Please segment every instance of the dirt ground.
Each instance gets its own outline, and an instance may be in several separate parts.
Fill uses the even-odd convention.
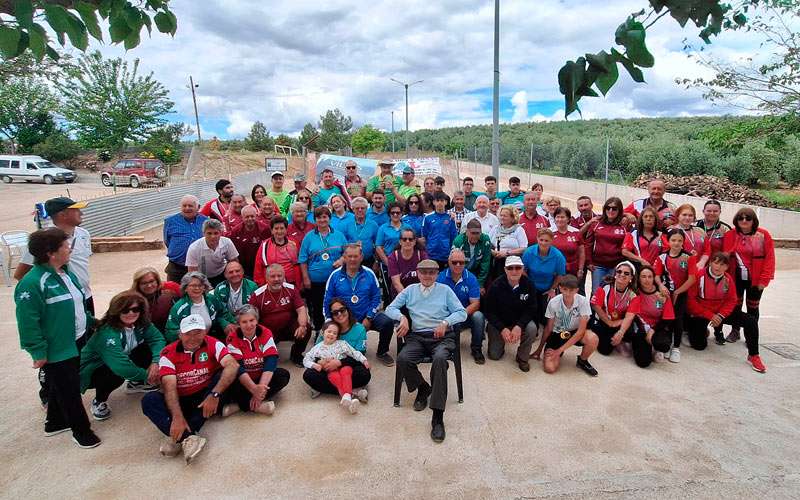
[[[374,366],[369,401],[355,417],[342,411],[333,396],[311,400],[299,369],[287,362],[289,344],[281,344],[282,365],[292,373],[289,385],[276,399],[277,410],[271,418],[244,414],[210,420],[201,432],[210,440],[207,448],[192,466],[158,455],[161,436],[140,411],[140,396],[116,391],[109,401],[114,417],[92,425],[104,443],[94,450],[79,450],[66,435],[43,437],[43,415],[36,396],[37,384],[29,355],[20,351],[13,304],[13,288],[0,286],[0,347],[8,356],[0,368],[8,402],[0,412],[0,463],[6,464],[0,483],[3,498],[61,497],[66,498],[239,498],[250,497],[307,498],[660,498],[800,498],[800,399],[800,346],[794,325],[800,323],[800,252],[778,250],[778,275],[763,297],[761,323],[761,353],[769,371],[758,375],[746,365],[744,342],[695,351],[684,345],[681,364],[663,363],[642,370],[620,355],[592,357],[600,377],[589,378],[575,367],[576,347],[565,355],[560,372],[547,376],[534,361],[530,374],[520,373],[508,352],[502,360],[476,366],[470,358],[468,333],[461,336],[465,395],[463,404],[457,404],[451,367],[445,442],[437,445],[429,439],[430,411],[418,413],[411,409],[413,397],[403,390],[401,408],[391,406],[394,370],[373,361],[378,338],[370,337],[368,357]],[[97,255],[90,260],[97,311],[104,312],[112,295],[128,287],[134,270],[146,264],[162,268],[167,263],[162,250]],[[32,197],[42,199],[65,191],[65,186],[15,185],[0,187],[9,210],[0,227],[23,225]],[[70,193],[103,191],[98,181],[69,185]],[[775,344],[798,355],[792,360],[769,350]],[[87,407],[93,395],[91,390],[83,397]]]

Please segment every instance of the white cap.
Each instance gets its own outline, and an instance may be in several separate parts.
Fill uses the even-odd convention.
[[[508,256],[505,261],[504,267],[517,266],[523,266],[523,263],[520,257],[515,255],[511,255],[513,256]]]
[[[198,314],[191,314],[181,320],[180,325],[180,333],[187,333],[196,330],[206,330],[205,320]]]

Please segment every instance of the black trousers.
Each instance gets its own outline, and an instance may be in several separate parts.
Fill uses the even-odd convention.
[[[543,292],[538,290],[536,292],[537,305],[537,309],[534,315],[534,319],[538,327],[543,327],[547,324],[547,320],[545,316],[547,305],[550,299],[547,292]]]
[[[49,394],[50,389],[48,383],[45,370],[42,367],[38,372],[38,379],[40,386],[38,394],[40,399],[40,401],[43,406],[48,404]],[[80,338],[76,340],[76,344],[79,355],[92,333],[88,328],[87,331]],[[94,316],[94,306],[93,297],[86,300],[86,307],[90,309],[90,311]]]
[[[63,425],[69,426],[75,436],[84,435],[90,431],[90,424],[81,398],[79,370],[81,359],[77,356],[63,361],[45,364],[43,368],[47,382],[48,391],[47,422],[54,426],[59,427]]]
[[[326,286],[326,282],[317,283],[312,281],[310,289],[306,291],[306,301],[310,314],[314,329],[316,330],[320,330],[324,322],[324,315],[323,304]]]
[[[646,338],[647,334],[643,327],[637,326],[632,329],[632,334],[626,336],[625,341],[630,341],[635,363],[640,367],[645,368],[651,364],[653,359],[653,350],[665,353],[669,351],[672,345],[672,329],[670,323],[662,321],[655,326],[651,342],[647,342]]]
[[[619,329],[607,325],[598,319],[593,319],[590,324],[590,329],[598,336],[599,340],[597,351],[604,355],[609,355],[613,352],[614,348],[611,342],[612,338],[617,332]],[[633,342],[634,338],[632,327],[624,332],[623,339],[624,342]],[[636,346],[639,346],[641,342],[637,342]]]
[[[250,410],[250,403],[252,395],[237,378],[225,392],[223,398],[222,404],[236,403],[241,410],[246,412]],[[273,373],[265,399],[270,399],[288,384],[290,379],[290,373],[285,369],[278,367]]]
[[[742,304],[746,303],[747,313],[758,322],[760,315],[760,301],[763,294],[763,290],[753,286],[751,280],[742,280],[738,271],[735,282],[739,301],[734,312],[731,325],[735,329],[743,326],[740,320],[742,316],[734,314],[737,312],[743,314]]]
[[[274,341],[277,343],[285,341],[291,341],[293,342],[290,353],[290,358],[294,360],[302,357],[311,335],[310,330],[306,330],[305,336],[301,338],[296,338],[294,334],[299,324],[295,321],[294,323],[280,330],[272,330]],[[265,326],[269,326],[268,322]]]
[[[732,314],[723,320],[723,324],[736,325],[740,325],[743,331],[745,337],[745,341],[749,355],[759,355],[758,347],[759,331],[758,320],[748,313],[734,310]],[[707,328],[709,321],[701,317],[690,317],[688,320],[688,329],[690,345],[697,350],[704,350],[708,344],[708,335]]]
[[[687,293],[681,293],[674,305],[674,309],[675,319],[672,324],[672,337],[673,347],[680,347],[682,336],[685,329],[685,320],[688,315],[687,308]]]
[[[306,369],[303,374],[304,381],[313,389],[321,393],[339,395],[338,389],[328,380],[327,374],[324,370],[319,372],[313,369]],[[371,372],[361,363],[347,356],[342,362],[342,366],[349,366],[353,368],[352,379],[352,384],[354,388],[367,386],[371,378]]]
[[[95,399],[99,402],[106,402],[112,392],[124,383],[124,378],[116,374],[106,365],[102,365],[92,373],[89,388],[95,388],[96,392]],[[148,368],[152,362],[152,354],[150,348],[145,344],[139,344],[129,355],[131,361],[136,365],[142,368]]]
[[[179,283],[183,277],[188,271],[187,266],[171,261],[169,261],[165,269],[167,280],[172,282]]]
[[[405,336],[405,344],[398,355],[397,361],[400,372],[410,393],[416,391],[425,381],[417,366],[426,358],[431,357],[430,383],[432,391],[429,405],[431,409],[444,411],[446,405],[448,385],[447,375],[448,363],[452,353],[457,347],[456,334],[451,331],[441,338],[434,338],[432,333],[418,333],[412,332]]]

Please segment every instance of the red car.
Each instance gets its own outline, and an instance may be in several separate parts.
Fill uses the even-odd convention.
[[[130,186],[134,188],[146,185],[157,185],[162,186],[166,184],[167,170],[163,163],[159,159],[136,158],[132,158],[118,161],[114,167],[105,169],[101,171],[101,181],[103,185],[109,187],[114,185],[121,186]]]

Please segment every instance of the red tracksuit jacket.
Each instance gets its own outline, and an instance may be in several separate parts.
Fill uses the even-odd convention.
[[[729,254],[732,258],[731,267],[739,265],[743,262],[747,268],[752,286],[766,286],[774,279],[775,263],[774,243],[769,232],[762,228],[758,228],[755,234],[746,236],[733,229],[726,232],[723,241],[723,251]],[[749,257],[744,252],[745,246],[749,247]]]
[[[738,301],[735,282],[732,276],[728,273],[718,280],[714,279],[707,269],[696,273],[696,281],[688,291],[688,309],[690,316],[704,318],[710,321],[716,313],[726,317],[732,313]]]

